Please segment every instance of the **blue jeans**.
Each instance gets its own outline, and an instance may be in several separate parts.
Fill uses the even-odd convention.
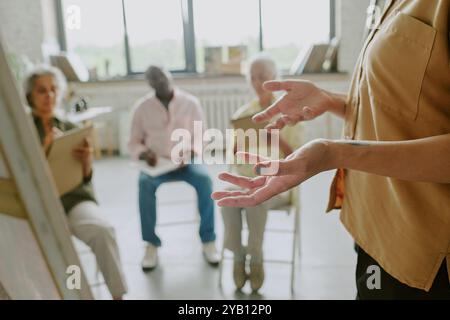
[[[214,203],[210,196],[212,192],[212,182],[205,168],[200,165],[190,164],[179,169],[157,177],[152,177],[148,175],[141,173],[139,179],[139,208],[140,212],[142,236],[143,240],[152,244],[157,247],[161,246],[161,239],[155,234],[156,220],[156,199],[155,195],[158,187],[165,182],[180,181],[186,182],[195,188],[197,195],[198,208],[200,215],[200,222],[199,233],[202,243],[215,241],[216,237],[214,229]]]

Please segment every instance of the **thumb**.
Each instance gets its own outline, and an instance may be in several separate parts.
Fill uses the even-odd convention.
[[[256,174],[262,176],[276,176],[293,175],[297,174],[296,171],[296,165],[294,160],[277,160],[273,161],[267,161],[256,164],[254,168]]]

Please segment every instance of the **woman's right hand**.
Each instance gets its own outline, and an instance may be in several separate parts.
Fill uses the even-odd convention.
[[[343,116],[345,109],[345,101],[342,96],[331,94],[319,88],[310,81],[300,80],[289,80],[285,81],[269,81],[264,84],[264,89],[271,92],[282,91],[286,91],[286,93],[272,105],[263,111],[254,116],[253,119],[256,122],[262,122],[269,121],[276,115],[281,114],[281,117],[275,122],[266,127],[269,129],[280,129],[287,125],[293,125],[301,121],[307,121],[312,120],[326,112],[330,111],[339,115]]]

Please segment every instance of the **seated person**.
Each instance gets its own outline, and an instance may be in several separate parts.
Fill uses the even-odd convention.
[[[92,176],[92,149],[87,139],[84,144],[73,150],[73,156],[82,163],[84,179],[82,183],[73,190],[65,194],[61,198],[62,205],[67,215],[68,226],[73,235],[88,245],[95,255],[100,269],[113,299],[121,299],[127,291],[127,287],[121,264],[118,247],[116,241],[114,228],[105,220],[101,216],[101,212],[96,200],[91,182]],[[33,120],[38,132],[41,142],[46,153],[51,145],[55,136],[76,127],[73,123],[62,120],[55,116],[55,111],[61,100],[66,83],[65,78],[59,70],[52,67],[42,66],[32,71],[27,77],[25,83],[25,90],[27,102],[31,108]]]
[[[171,74],[164,69],[154,66],[150,66],[145,74],[147,81],[154,92],[141,99],[137,104],[133,116],[129,148],[133,158],[144,160],[151,166],[156,166],[160,157],[171,158],[171,151],[175,143],[171,142],[171,135],[174,129],[183,128],[189,131],[193,137],[194,121],[203,121],[201,106],[197,98],[173,86]],[[145,271],[153,270],[157,265],[157,249],[161,244],[161,239],[155,234],[156,218],[156,200],[155,195],[158,187],[165,182],[174,181],[184,181],[194,187],[198,197],[198,208],[201,220],[199,230],[200,238],[203,244],[203,253],[206,260],[212,265],[217,265],[220,259],[215,246],[214,203],[211,198],[212,188],[212,182],[206,170],[202,165],[192,164],[187,164],[174,171],[156,177],[152,177],[141,172],[139,179],[139,206],[141,222],[142,238],[147,244],[141,268]],[[191,156],[195,154],[194,150],[185,150]],[[181,155],[183,159],[187,155]]]
[[[289,191],[275,197],[255,207],[242,208],[236,207],[221,207],[224,226],[224,247],[234,253],[233,279],[238,290],[242,289],[249,277],[252,290],[257,292],[263,284],[264,279],[263,256],[262,247],[267,216],[267,212],[271,209],[285,205],[290,203]],[[276,79],[277,71],[274,61],[265,55],[259,55],[253,59],[250,65],[248,79],[257,97],[252,101],[239,109],[233,114],[233,119],[243,118],[257,113],[268,107],[276,101],[273,94],[263,89],[263,82]],[[286,127],[280,131],[279,140],[279,154],[284,158],[290,154],[301,145],[302,133],[301,126],[297,125],[293,127]],[[232,169],[238,174],[249,177],[255,177],[250,164],[235,164]],[[242,242],[243,211],[244,211],[248,228],[248,239],[246,249]],[[246,268],[247,255],[250,255],[248,275]],[[250,153],[256,153],[250,149]]]

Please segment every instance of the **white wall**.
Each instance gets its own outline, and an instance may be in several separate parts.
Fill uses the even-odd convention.
[[[44,32],[41,2],[40,0],[0,0],[0,28],[3,37],[6,41],[9,53],[18,54],[25,54],[33,62],[42,61],[42,53],[41,46],[44,40]]]

